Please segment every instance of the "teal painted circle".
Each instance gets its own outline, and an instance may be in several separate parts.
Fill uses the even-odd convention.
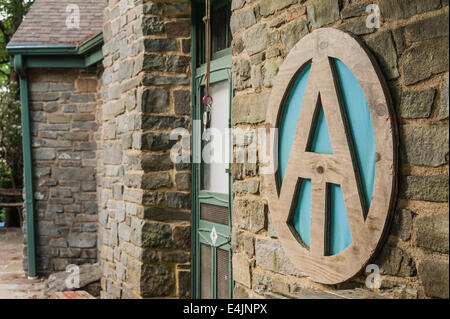
[[[336,79],[342,95],[345,113],[349,123],[349,128],[347,133],[351,138],[357,163],[353,163],[358,169],[368,211],[370,206],[374,187],[376,152],[374,130],[367,100],[359,82],[347,66],[341,61],[337,59],[331,59],[336,72]],[[285,104],[279,127],[279,173],[281,184],[284,178],[291,152],[311,68],[311,63],[308,63],[297,76]],[[340,185],[330,184],[328,193],[330,205],[330,222],[328,238],[329,255],[336,255],[353,243],[347,217],[344,199]],[[292,223],[303,244],[310,248],[311,198],[311,180],[303,179],[300,186],[298,199]],[[311,149],[307,151],[325,154],[333,154],[333,146],[330,140],[326,119],[321,109],[316,125]]]

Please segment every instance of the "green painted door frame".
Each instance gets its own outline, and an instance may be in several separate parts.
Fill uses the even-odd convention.
[[[200,21],[204,13],[199,10],[197,5],[205,2],[193,0],[192,5],[191,59],[192,71],[192,94],[191,99],[193,108],[192,119],[194,123],[191,142],[193,155],[192,168],[192,204],[191,237],[192,264],[191,277],[192,297],[196,299],[202,298],[201,293],[201,245],[211,246],[211,283],[212,299],[217,298],[217,253],[219,249],[229,253],[229,298],[232,298],[234,283],[232,279],[231,227],[232,223],[231,217],[233,197],[231,190],[232,186],[232,178],[229,174],[229,194],[221,194],[213,193],[202,190],[202,179],[203,181],[201,158],[203,144],[202,139],[203,125],[198,125],[202,120],[202,87],[207,67],[203,64],[198,67],[198,51],[204,49],[204,40],[199,35],[200,26],[194,21]],[[226,49],[219,52],[213,53],[211,64],[211,84],[227,80],[230,86],[230,107],[233,93],[231,77],[231,49]],[[228,226],[201,220],[201,207],[204,204],[227,208],[229,212]],[[209,235],[214,227],[217,233],[217,240],[214,245]],[[212,1],[212,5],[224,5],[227,0]],[[231,118],[231,106],[230,108],[229,120]]]

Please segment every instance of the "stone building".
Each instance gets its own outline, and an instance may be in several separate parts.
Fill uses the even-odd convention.
[[[397,298],[449,298],[449,199],[448,40],[449,0],[211,0],[211,94],[214,98],[210,127],[248,129],[266,128],[269,105],[278,82],[278,74],[290,53],[300,50],[301,42],[331,28],[354,36],[370,57],[386,90],[386,101],[392,100],[389,117],[395,149],[392,161],[392,193],[384,235],[359,272],[343,281],[329,284],[311,278],[309,273],[294,263],[280,242],[273,220],[277,212],[271,211],[266,181],[260,162],[250,163],[250,139],[243,143],[245,161],[230,165],[196,162],[195,157],[201,154],[206,68],[204,27],[205,1],[190,0],[36,0],[8,47],[14,66],[20,75],[24,138],[27,249],[24,253],[24,267],[32,277],[65,270],[67,265],[101,262],[102,274],[102,298],[271,298],[275,297],[304,298],[312,295],[329,298],[357,293],[366,288],[365,264],[376,264],[380,271],[380,286],[375,290],[378,295]],[[189,153],[193,163],[174,163],[171,151],[183,134],[173,134],[175,129],[190,133]]]

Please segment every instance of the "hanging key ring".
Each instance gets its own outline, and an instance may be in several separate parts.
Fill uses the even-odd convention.
[[[207,95],[208,96],[204,96],[203,99],[203,103],[205,107],[211,107],[213,103],[213,98],[211,96]]]

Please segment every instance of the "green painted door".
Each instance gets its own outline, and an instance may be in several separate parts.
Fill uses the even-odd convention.
[[[205,11],[203,3],[193,3],[193,47],[192,61],[194,73],[193,78],[193,141],[193,206],[192,233],[193,297],[204,299],[228,299],[232,297],[233,285],[231,259],[231,226],[232,196],[231,187],[232,183],[229,168],[229,163],[231,154],[230,135],[232,86],[231,79],[231,57],[229,27],[230,6],[228,1],[212,1],[212,55],[210,79],[210,95],[214,101],[211,109],[209,125],[205,127],[202,120],[205,109],[202,100],[205,94],[204,87],[206,67],[204,63],[204,30],[202,20]]]

